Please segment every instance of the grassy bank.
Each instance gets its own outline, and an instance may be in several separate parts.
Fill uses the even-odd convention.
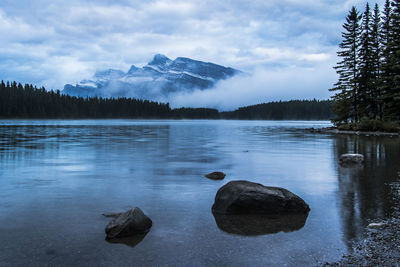
[[[358,122],[342,124],[337,124],[336,126],[338,130],[347,131],[369,131],[373,132],[377,131],[384,132],[390,132],[399,133],[400,131],[400,123],[398,122],[381,120],[375,119],[363,118]]]

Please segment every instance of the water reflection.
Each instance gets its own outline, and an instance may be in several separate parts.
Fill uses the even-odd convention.
[[[350,249],[353,241],[363,234],[365,226],[372,220],[378,220],[390,215],[393,210],[394,203],[392,193],[388,184],[397,180],[397,173],[400,168],[400,143],[398,138],[382,137],[373,137],[344,135],[335,137],[334,142],[334,163],[337,170],[338,178],[338,191],[341,208],[340,212],[343,222],[345,239]],[[340,166],[338,160],[341,154],[347,153],[358,153],[364,155],[364,165],[348,166]]]
[[[73,266],[88,262],[94,265],[124,265],[134,262],[139,266],[190,265],[194,262],[207,266],[225,266],[240,265],[247,266],[316,265],[316,259],[335,260],[348,251],[345,243],[357,236],[369,219],[386,216],[391,210],[390,192],[386,184],[397,177],[400,155],[398,139],[383,139],[317,134],[299,130],[305,128],[329,126],[329,122],[210,121],[92,121],[0,121],[0,237],[0,265],[28,266],[32,265]],[[229,180],[245,179],[271,186],[284,187],[302,197],[312,208],[307,218],[254,218],[250,219],[213,217],[210,207],[219,188]],[[143,239],[123,240],[125,245],[114,245],[104,241],[104,228],[108,222],[97,216],[106,210],[126,210],[139,205],[154,222],[154,227]],[[358,152],[365,155],[365,164],[359,169],[339,167],[337,159],[341,153]],[[220,169],[228,175],[224,181],[209,181],[203,174]],[[50,261],[46,251],[57,251]]]
[[[195,165],[202,164],[210,165],[216,163],[219,159],[216,152],[217,146],[213,145],[213,140],[217,139],[218,132],[214,128],[194,127],[172,127],[168,125],[62,125],[45,124],[43,125],[1,125],[0,140],[0,168],[14,168],[17,162],[35,162],[39,164],[41,158],[47,167],[55,166],[62,171],[83,171],[91,168],[88,164],[82,165],[82,162],[93,162],[104,161],[109,164],[114,162],[118,165],[121,157],[134,161],[129,169],[131,173],[136,173],[138,168],[149,167],[149,173],[156,175],[186,175],[196,173]],[[60,153],[64,154],[64,158],[60,158]],[[66,152],[74,155],[65,156]],[[191,144],[190,150],[186,145]],[[91,156],[87,153],[96,153]],[[229,158],[228,153],[224,158]],[[10,163],[14,165],[5,166]]]
[[[144,234],[138,234],[131,237],[120,238],[108,239],[107,238],[105,239],[108,243],[115,244],[123,244],[132,248],[136,246],[141,242],[142,242],[145,237],[148,234],[146,233]]]
[[[255,214],[233,215],[228,215],[213,213],[214,218],[217,225],[221,230],[227,233],[248,236],[254,236],[272,234],[280,232],[290,232],[300,230],[305,224],[309,213],[281,214],[273,214],[269,215]]]

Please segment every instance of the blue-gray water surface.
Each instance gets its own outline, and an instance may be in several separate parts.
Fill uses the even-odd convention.
[[[301,129],[330,126],[329,122],[271,121],[184,121],[102,120],[0,120],[0,266],[31,266],[168,266],[282,266],[314,265],[337,260],[352,249],[352,242],[360,238],[367,224],[390,215],[393,203],[389,184],[399,178],[400,143],[398,137],[367,137],[346,135],[340,136],[308,132]],[[271,186],[283,187],[302,197],[310,206],[311,210],[305,223],[298,228],[251,236],[229,233],[229,229],[220,229],[211,211],[217,189],[229,181],[243,179]],[[136,206],[140,207],[153,221],[153,226],[148,234],[134,244],[106,242],[104,228],[111,219],[103,217],[101,213],[124,211]],[[339,154],[355,152],[365,154],[365,165],[356,168],[341,167],[338,163]],[[208,180],[204,175],[213,171],[224,171],[227,175],[223,181]]]

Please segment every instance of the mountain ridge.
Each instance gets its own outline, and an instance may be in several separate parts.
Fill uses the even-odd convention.
[[[232,77],[242,72],[236,69],[208,62],[205,62],[184,57],[177,57],[174,61],[162,54],[156,54],[151,61],[141,68],[132,65],[127,72],[115,69],[108,69],[96,72],[90,79],[86,79],[81,81],[75,85],[66,84],[62,93],[74,96],[128,97],[134,97],[142,99],[154,100],[174,94],[191,92],[195,90],[206,90],[214,87],[218,81],[224,80]]]

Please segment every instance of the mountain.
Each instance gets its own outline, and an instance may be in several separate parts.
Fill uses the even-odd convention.
[[[172,94],[183,92],[190,92],[197,89],[204,90],[214,87],[217,82],[221,80],[227,79],[241,72],[235,69],[214,64],[195,60],[183,57],[179,57],[174,60],[158,53],[148,64],[141,68],[132,65],[128,72],[111,69],[96,72],[91,79],[83,80],[76,85],[66,84],[62,93],[75,96],[130,97],[153,100],[162,99]]]

